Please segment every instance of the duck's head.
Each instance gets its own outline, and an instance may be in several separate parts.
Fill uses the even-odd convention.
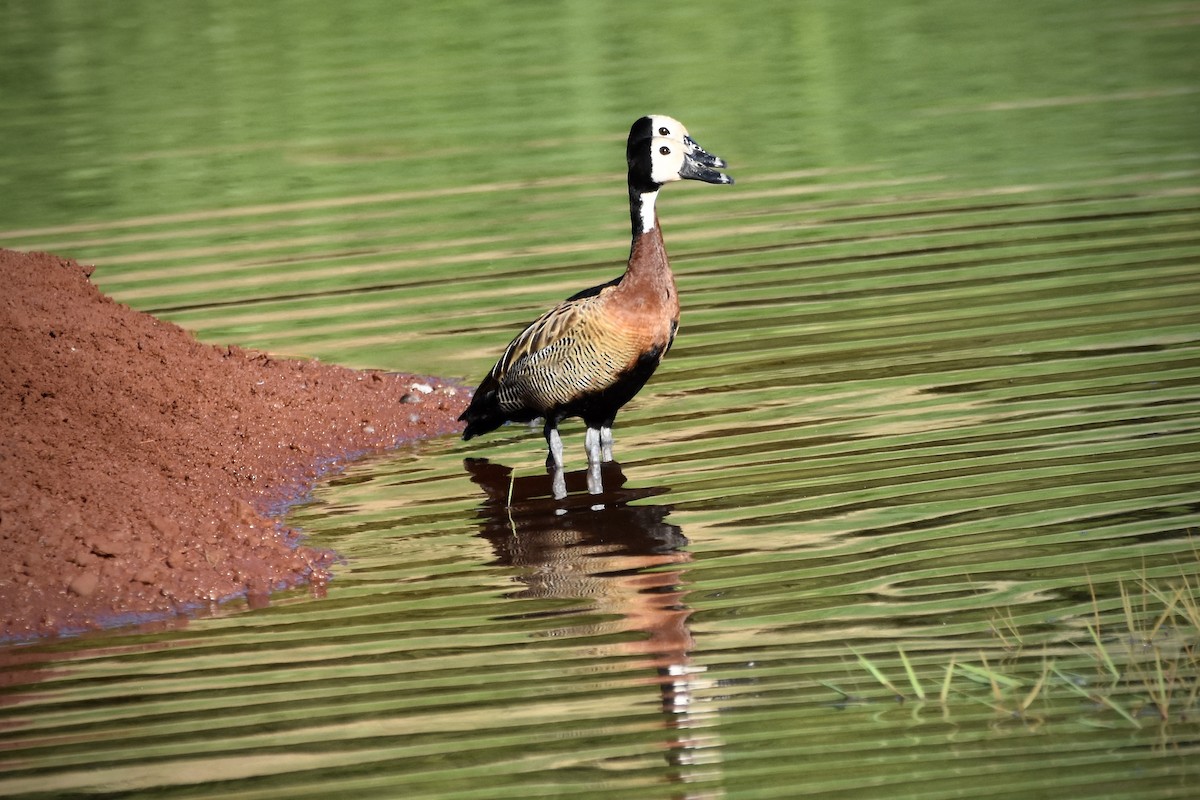
[[[631,188],[644,192],[653,192],[666,183],[682,180],[697,180],[714,184],[734,184],[733,178],[714,169],[715,165],[725,166],[725,162],[695,146],[690,148],[686,142],[680,139],[656,136],[630,143],[628,148],[629,180]]]
[[[640,118],[631,127],[627,145],[627,157],[632,157],[634,148],[644,140],[659,137],[677,140],[683,144],[685,150],[695,161],[704,166],[718,169],[726,167],[726,161],[705,151],[690,135],[684,125],[674,118],[663,115],[648,115]],[[731,179],[723,182],[732,183]]]

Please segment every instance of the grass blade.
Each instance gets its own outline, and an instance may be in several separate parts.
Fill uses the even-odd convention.
[[[872,674],[878,682],[898,697],[905,697],[870,660],[852,648],[850,648],[857,658],[860,664]]]
[[[922,701],[926,700],[926,695],[915,673],[909,660],[902,647],[898,646],[897,648],[902,663],[914,692],[918,698]]]

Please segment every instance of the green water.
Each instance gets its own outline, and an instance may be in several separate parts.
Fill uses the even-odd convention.
[[[705,147],[729,160],[736,187],[668,186],[659,206],[685,309],[678,343],[653,381],[617,422],[617,460],[598,499],[575,491],[564,505],[548,501],[541,438],[517,425],[466,445],[449,436],[351,467],[289,518],[347,560],[322,598],[300,590],[258,610],[235,604],[167,629],[115,631],[6,649],[0,701],[0,795],[33,797],[780,798],[804,797],[1193,797],[1197,791],[1198,624],[1187,616],[1200,594],[1200,88],[1200,7],[1184,2],[1027,2],[590,3],[173,3],[8,3],[0,13],[0,245],[64,253],[99,265],[94,279],[115,298],[186,326],[208,341],[476,381],[521,325],[564,295],[615,276],[628,249],[622,138],[633,118],[651,111],[680,117]],[[583,466],[582,429],[565,426],[569,468]]]

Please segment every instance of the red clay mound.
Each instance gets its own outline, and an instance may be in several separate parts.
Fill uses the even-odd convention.
[[[264,515],[284,499],[302,493],[324,469],[358,454],[386,449],[406,440],[457,430],[467,393],[429,379],[274,358],[262,353],[202,344],[182,329],[114,302],[89,283],[91,269],[52,255],[0,250],[0,623],[0,640],[89,628],[143,615],[166,616],[245,593],[256,599],[271,590],[307,580],[323,582],[331,554],[294,544],[295,535]]]

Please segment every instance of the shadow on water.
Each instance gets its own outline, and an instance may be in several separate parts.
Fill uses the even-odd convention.
[[[711,710],[696,708],[695,693],[705,668],[691,663],[693,644],[682,574],[691,557],[681,528],[667,521],[671,505],[633,503],[670,492],[666,487],[626,488],[627,479],[618,462],[602,464],[603,493],[588,494],[586,470],[566,473],[567,498],[552,499],[550,475],[514,476],[512,468],[483,459],[464,459],[469,478],[483,489],[485,498],[478,511],[480,535],[492,545],[497,565],[516,568],[522,588],[508,596],[512,598],[567,599],[588,601],[590,612],[604,617],[600,622],[565,626],[546,633],[555,637],[593,637],[637,633],[637,639],[622,638],[599,654],[637,658],[630,668],[644,669],[658,688],[665,730],[673,732],[667,743],[667,764],[680,770],[671,780],[690,781],[689,767],[719,760],[711,756],[719,745],[714,737],[694,735],[694,729],[712,725]],[[575,608],[529,615],[549,618],[577,614]]]

